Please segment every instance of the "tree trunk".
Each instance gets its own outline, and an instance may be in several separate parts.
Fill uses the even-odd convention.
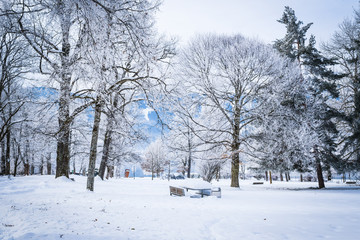
[[[108,117],[108,123],[106,127],[105,137],[104,142],[102,154],[102,158],[99,169],[99,177],[103,180],[104,180],[105,170],[108,163],[109,154],[110,152],[110,148],[112,137],[113,119],[109,119]],[[111,118],[110,115],[109,117]]]
[[[321,164],[322,163],[318,162],[316,167],[318,182],[319,189],[325,188],[325,186],[323,176]]]
[[[6,159],[5,154],[6,156],[5,149],[5,142],[3,139],[1,142],[1,175],[5,175],[6,169],[5,171],[6,165]]]
[[[14,169],[13,176],[15,177],[17,174],[17,169],[20,162],[19,161],[21,152],[19,151],[21,151],[20,148],[20,144],[17,144],[17,150],[16,150],[16,146],[14,145],[16,145],[13,141],[13,150],[14,154],[16,152],[16,153],[14,157]]]
[[[66,11],[66,7],[64,1],[58,1],[60,23],[61,25],[61,37],[62,47],[60,57],[61,63],[60,74],[61,82],[60,80],[59,103],[58,116],[59,128],[57,142],[56,172],[56,178],[63,176],[69,178],[70,164],[70,110],[71,78],[71,70],[70,47],[71,49],[70,40],[70,32],[71,20],[70,11]]]
[[[239,153],[235,153],[232,155],[231,172],[231,187],[239,187]]]
[[[106,179],[113,178],[114,176],[114,166],[109,166],[108,164],[107,169],[107,174]]]
[[[34,158],[34,152],[32,155],[30,167],[30,175],[34,175],[35,171]]]
[[[268,171],[265,171],[265,181],[268,181]]]
[[[270,170],[269,172],[269,176],[270,184],[272,184],[272,174]]]
[[[24,154],[25,156],[23,160],[24,160],[24,175],[29,175],[30,171],[30,167],[29,162],[30,162],[29,158],[31,157],[29,157],[30,151],[30,145],[29,140],[26,140],[25,150],[25,154]]]
[[[34,175],[35,171],[35,167],[33,163],[33,161],[30,166],[30,175]]]
[[[234,119],[232,129],[232,144],[231,148],[232,152],[231,177],[231,187],[239,187],[239,165],[240,167],[239,152],[240,144],[239,142],[240,130],[241,110],[239,106],[240,98],[240,94],[234,94],[236,95],[234,100]]]
[[[107,122],[105,136],[103,150],[102,154],[102,158],[99,169],[99,175],[102,180],[104,179],[105,169],[107,167],[108,163],[109,155],[111,151],[111,146],[113,129],[115,121],[115,112],[118,106],[118,94],[114,92],[114,98],[112,106],[111,104],[111,109],[108,113],[107,118]]]
[[[5,168],[5,175],[10,175],[10,158],[11,136],[10,127],[7,132],[6,139],[6,146],[5,163],[6,163]]]
[[[182,169],[182,175],[185,176],[187,161],[188,163],[187,158],[186,156],[184,160],[182,160],[183,167],[182,165],[183,168]]]
[[[168,166],[169,164],[168,169],[168,181],[170,181],[170,177],[171,167],[171,162],[169,159],[169,163]]]
[[[303,182],[303,176],[304,175],[300,174],[300,181]]]
[[[99,127],[101,116],[101,110],[102,104],[101,99],[98,95],[95,106],[94,121],[92,133],[92,136],[90,150],[90,154],[88,170],[87,186],[87,190],[94,191],[94,178],[96,161],[97,149],[97,144],[99,131]]]
[[[192,161],[191,156],[191,152],[189,152],[188,165],[187,174],[187,178],[190,178],[191,176],[191,167]]]
[[[28,162],[27,161],[24,165],[24,175],[29,175],[30,171],[30,167]]]
[[[68,122],[69,116],[69,95],[70,93],[69,88],[71,87],[66,84],[66,86],[61,86],[60,94],[61,94],[60,100],[59,113],[59,126],[60,130],[57,142],[57,147],[56,170],[56,178],[59,177],[64,176],[68,178],[69,176],[70,148],[69,150],[70,144],[70,126]]]
[[[329,167],[327,174],[328,172],[327,176],[327,180],[330,181],[331,181],[332,177],[331,169]]]
[[[283,175],[281,171],[280,174],[280,181],[283,181]]]
[[[41,160],[40,167],[39,171],[40,169],[40,174],[43,175],[44,161],[44,157],[45,156],[41,155]]]
[[[51,153],[49,152],[46,160],[47,162],[47,175],[51,175]]]
[[[188,154],[189,152],[188,159],[188,165],[187,174],[187,178],[190,178],[191,176],[191,172],[192,158],[192,154],[191,147],[192,149],[191,142],[191,134],[189,128],[188,131]]]

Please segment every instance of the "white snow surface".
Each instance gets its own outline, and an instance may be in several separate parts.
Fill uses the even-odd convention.
[[[134,239],[138,240],[201,239],[268,239],[360,239],[360,187],[347,185],[337,182],[326,182],[327,189],[320,190],[316,189],[317,183],[283,182],[275,182],[271,185],[266,182],[262,185],[252,185],[252,181],[240,181],[241,188],[230,188],[229,180],[214,182],[212,187],[222,187],[222,198],[211,197],[197,198],[169,196],[169,185],[178,185],[189,184],[189,180],[163,180],[147,178],[127,179],[112,179],[107,181],[95,180],[95,192],[85,191],[86,177],[74,176],[75,182],[63,178],[55,180],[53,176],[29,176],[13,178],[0,177],[0,240],[43,240],[62,239],[67,240]]]

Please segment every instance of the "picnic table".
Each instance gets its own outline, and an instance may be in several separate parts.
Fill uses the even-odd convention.
[[[202,197],[205,195],[206,196],[210,196],[212,191],[212,189],[210,188],[199,188],[189,187],[183,186],[184,189],[188,192],[189,190],[193,190],[197,192],[195,193],[198,194]]]
[[[205,196],[215,196],[219,198],[221,198],[221,188],[215,187],[215,188],[209,183],[201,180],[197,181],[192,179],[193,180],[187,181],[183,181],[180,185],[176,187],[174,186],[170,186],[170,195],[185,196],[185,192],[194,191],[196,195],[192,195],[191,197],[193,197],[197,195],[201,197],[202,198]]]

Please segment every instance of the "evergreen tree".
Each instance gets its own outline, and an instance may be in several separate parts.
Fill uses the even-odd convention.
[[[274,46],[280,53],[294,60],[296,59],[300,62],[301,55],[302,55],[305,49],[305,39],[306,33],[311,26],[312,22],[304,26],[302,21],[298,21],[294,10],[287,6],[286,5],[282,18],[277,21],[286,26],[287,32],[283,39],[279,39],[275,41]]]
[[[330,43],[324,47],[329,55],[336,58],[338,63],[338,68],[342,75],[339,85],[341,88],[338,107],[340,113],[338,127],[340,132],[339,141],[339,152],[340,150],[342,160],[336,167],[339,172],[343,172],[360,171],[360,74],[359,76],[360,68],[360,14],[359,10],[357,10],[353,19],[344,21],[340,26],[340,30],[335,33]]]
[[[316,41],[314,36],[310,36],[308,45],[306,46],[302,55],[304,68],[304,75],[310,80],[311,106],[316,122],[314,126],[315,130],[320,141],[318,146],[314,146],[314,150],[318,172],[321,168],[320,161],[325,165],[326,169],[330,170],[330,166],[336,166],[339,162],[339,156],[335,155],[336,149],[336,145],[335,143],[338,132],[335,122],[333,120],[340,116],[336,109],[329,104],[330,99],[335,99],[339,97],[339,93],[337,87],[336,80],[340,79],[342,76],[334,73],[329,67],[335,65],[336,63],[334,59],[329,59],[325,57],[316,49],[315,45]]]
[[[278,22],[286,25],[287,32],[284,38],[276,41],[274,45],[277,50],[282,54],[299,63],[302,71],[302,78],[308,92],[298,94],[300,98],[307,99],[305,108],[302,110],[311,115],[308,123],[316,133],[318,139],[318,143],[314,145],[312,150],[315,160],[313,164],[316,169],[319,183],[319,188],[325,187],[322,172],[322,163],[328,167],[337,163],[337,157],[334,153],[336,149],[334,141],[337,134],[337,129],[332,119],[338,115],[335,109],[331,108],[328,102],[329,99],[338,97],[338,93],[335,82],[340,76],[336,75],[328,68],[336,63],[333,59],[327,59],[315,48],[316,40],[312,35],[306,45],[306,34],[312,23],[302,26],[303,22],[298,20],[295,15],[295,11],[286,6],[283,16]],[[296,164],[296,166],[300,166],[304,164]]]

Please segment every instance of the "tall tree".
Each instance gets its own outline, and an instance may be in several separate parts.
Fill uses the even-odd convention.
[[[325,188],[322,171],[322,164],[329,165],[336,162],[337,158],[335,155],[335,144],[334,142],[337,132],[336,128],[332,120],[336,115],[336,111],[329,106],[329,98],[336,98],[338,95],[335,82],[339,77],[330,69],[336,62],[332,59],[328,59],[317,50],[315,44],[316,44],[315,37],[312,35],[307,43],[306,34],[312,23],[302,26],[303,22],[298,20],[293,9],[286,7],[283,16],[279,21],[286,26],[287,32],[284,38],[276,41],[274,45],[276,49],[278,49],[280,53],[296,62],[300,66],[302,73],[302,81],[306,89],[302,94],[304,99],[307,99],[305,108],[303,110],[303,114],[309,115],[308,123],[316,134],[318,141],[314,143],[312,151],[315,159],[313,164],[316,169],[319,184],[319,188]],[[301,166],[300,162],[294,166]]]
[[[194,39],[185,51],[183,55],[182,61],[184,72],[184,81],[187,81],[188,91],[192,92],[201,109],[200,113],[192,117],[192,121],[202,128],[200,131],[193,132],[201,139],[208,144],[212,144],[215,146],[224,146],[231,158],[231,187],[239,187],[239,154],[242,146],[246,145],[247,139],[251,135],[250,126],[257,118],[257,111],[262,103],[261,98],[262,93],[275,77],[277,56],[273,50],[266,46],[253,40],[247,39],[239,35],[227,37],[226,36],[206,35]]]
[[[2,11],[16,18],[17,27],[13,29],[20,33],[32,48],[37,58],[40,72],[56,82],[58,93],[58,120],[56,170],[56,177],[64,176],[69,177],[70,145],[70,126],[75,115],[87,107],[86,105],[76,109],[71,112],[70,109],[71,101],[73,97],[71,92],[77,79],[74,74],[78,62],[84,45],[84,41],[88,33],[87,19],[92,15],[96,14],[90,5],[93,2],[54,0],[47,1],[35,0],[22,0],[20,1],[14,1],[14,6],[3,5],[7,7]]]
[[[5,14],[1,14],[2,10],[0,7],[0,139],[2,151],[1,162],[1,174],[10,174],[10,153],[12,142],[12,130],[15,124],[21,121],[15,117],[20,113],[25,101],[21,91],[22,78],[27,71],[30,61],[28,61],[27,45],[19,35],[14,32],[14,23],[12,17]]]
[[[169,47],[166,42],[156,38],[153,28],[154,14],[159,4],[157,1],[153,2],[145,0],[141,1],[129,1],[121,2],[108,0],[99,4],[99,8],[105,11],[105,21],[103,21],[103,16],[99,14],[96,20],[97,24],[93,31],[95,40],[90,43],[92,51],[87,53],[87,58],[90,65],[94,67],[93,83],[96,96],[96,103],[108,104],[109,109],[114,108],[123,109],[130,104],[141,100],[150,102],[151,95],[149,94],[150,88],[154,88],[163,85],[162,73],[156,64],[166,62],[169,57]],[[92,141],[90,158],[88,172],[89,181],[93,183],[92,171],[95,166],[97,143],[96,141]],[[102,158],[101,171],[101,177],[103,177],[104,171],[104,165],[107,161],[106,150],[111,144],[111,131],[109,130],[106,137],[104,152],[104,158]],[[94,135],[98,135],[99,128],[94,125],[93,138],[95,140]],[[108,116],[110,127],[114,119],[112,117],[113,111]],[[116,106],[113,105],[113,94],[115,97]],[[101,113],[95,111],[95,115],[100,117]],[[93,187],[87,188],[93,191]],[[87,186],[93,186],[92,183]],[[80,90],[80,94],[84,93]]]
[[[325,51],[332,57],[337,60],[337,66],[341,74],[343,74],[343,78],[339,81],[338,86],[340,91],[338,101],[334,101],[334,104],[340,113],[340,117],[337,126],[340,133],[338,143],[342,161],[341,161],[335,166],[338,171],[343,173],[360,170],[360,83],[360,57],[360,43],[359,39],[360,35],[360,10],[355,10],[355,14],[353,18],[345,21],[339,26],[339,30],[334,34],[330,42],[324,46]]]

